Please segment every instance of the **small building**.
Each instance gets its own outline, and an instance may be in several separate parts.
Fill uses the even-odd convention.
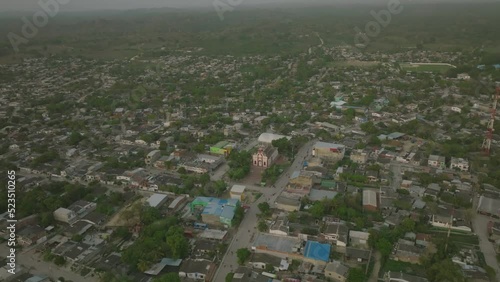
[[[236,199],[240,201],[243,201],[244,197],[244,192],[246,188],[246,186],[240,185],[235,185],[237,184],[233,185],[230,191],[230,195],[231,199]]]
[[[462,158],[456,158],[452,157],[450,163],[450,169],[458,169],[462,171],[468,171],[469,169],[469,162],[466,160]]]
[[[420,277],[411,275],[401,272],[394,272],[388,271],[390,272],[385,273],[383,280],[385,282],[427,282],[429,281],[425,278]]]
[[[312,151],[312,155],[316,157],[318,157],[322,159],[335,160],[342,160],[345,154],[345,146],[340,144],[329,143],[323,142],[316,142],[313,146]]]
[[[297,199],[289,198],[283,196],[279,196],[276,200],[275,204],[278,209],[290,212],[297,211],[299,211],[301,206],[301,202]]]
[[[39,226],[29,226],[25,228],[24,228],[18,232],[17,236],[17,240],[20,245],[25,246],[29,246],[43,242],[47,240],[46,233],[45,229]]]
[[[153,194],[146,200],[147,204],[151,207],[158,208],[165,203],[168,199],[167,195],[163,194]]]
[[[378,208],[378,199],[377,192],[373,190],[368,189],[364,189],[363,192],[363,208],[366,210],[372,211],[376,211]]]
[[[445,158],[444,156],[432,155],[430,155],[428,159],[428,166],[438,168],[444,169],[446,167]]]
[[[477,208],[477,212],[483,214],[487,215],[500,217],[500,199],[496,199],[487,197],[482,195],[479,199],[478,207]]]
[[[356,231],[350,230],[349,233],[349,241],[351,246],[356,247],[367,248],[368,246],[368,242],[369,236],[370,236],[368,232]]]
[[[227,141],[221,141],[216,144],[210,147],[210,152],[214,154],[226,156],[228,156],[232,150],[235,146],[236,145]]]
[[[64,208],[60,208],[55,211],[54,211],[53,215],[55,220],[58,221],[66,223],[71,224],[75,223],[78,219],[77,215],[74,211]]]
[[[262,133],[258,138],[258,142],[262,144],[272,144],[272,141],[278,140],[284,138],[285,138],[290,141],[291,137],[286,136],[272,133]]]
[[[265,147],[260,147],[257,152],[253,154],[252,159],[253,157],[253,164],[254,166],[267,168],[271,166],[272,164],[276,159],[278,155],[278,150],[271,146],[267,146]]]
[[[249,262],[252,267],[256,269],[264,270],[267,269],[268,265],[271,265],[275,271],[279,271],[280,269],[281,261],[282,259],[278,257],[263,253],[253,253],[252,257],[251,257]]]
[[[324,271],[327,278],[337,282],[346,282],[349,271],[349,267],[344,265],[339,261],[333,261],[328,263],[326,266]]]
[[[338,223],[339,224],[327,224],[323,232],[323,236],[334,245],[342,247],[346,247],[348,242],[349,231],[348,227],[342,224]]]
[[[148,165],[152,164],[161,157],[161,151],[159,150],[154,150],[147,154],[145,161],[146,165]]]
[[[371,251],[351,247],[347,247],[345,256],[347,260],[355,261],[360,262],[365,262],[369,260],[371,253]]]
[[[216,267],[214,263],[210,261],[206,260],[197,260],[189,259],[183,261],[179,270],[179,276],[183,278],[188,278],[208,282],[212,281],[212,278],[215,273]]]
[[[368,154],[366,151],[359,149],[352,151],[349,159],[355,163],[361,164],[365,164],[367,162],[368,158]]]

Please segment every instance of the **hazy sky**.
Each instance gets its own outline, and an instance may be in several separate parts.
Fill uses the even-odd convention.
[[[167,7],[179,8],[186,7],[212,7],[214,0],[64,0],[70,3],[61,6],[61,10],[93,10],[116,9],[124,10],[129,9]],[[390,0],[218,0],[225,3],[230,2],[237,2],[241,1],[244,6],[255,4],[270,3],[318,3],[322,2],[327,3],[373,3],[375,2],[386,3]],[[0,0],[0,11],[11,11],[15,10],[32,11],[39,10],[38,2],[43,1],[45,2],[50,0]],[[480,0],[399,0],[403,3],[412,1],[412,3],[425,2],[462,2],[466,1],[479,2],[484,2]],[[500,1],[498,0],[483,0],[486,1]]]

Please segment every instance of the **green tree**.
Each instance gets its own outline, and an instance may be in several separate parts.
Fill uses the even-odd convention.
[[[350,268],[348,274],[347,282],[363,282],[366,280],[366,276],[364,271],[362,269],[358,268]]]
[[[250,257],[251,253],[247,248],[240,248],[242,249],[238,249],[236,253],[237,255],[238,260],[238,264],[243,265],[248,258]]]
[[[271,209],[269,203],[265,202],[263,202],[258,204],[259,211],[261,212],[261,216],[264,217],[270,217],[271,215]]]
[[[55,264],[59,266],[62,266],[66,264],[66,259],[62,256],[55,256],[54,261]]]
[[[178,226],[170,227],[166,234],[166,242],[171,254],[172,258],[184,258],[187,256],[189,249],[189,244],[187,240],[184,236],[184,231],[182,227]]]
[[[234,275],[235,274],[231,272],[227,274],[225,278],[225,282],[232,282]]]
[[[261,232],[266,232],[270,229],[269,228],[267,224],[264,220],[262,220],[258,222],[258,230]]]
[[[178,274],[179,273],[173,272],[169,273],[166,274],[160,277],[153,279],[153,282],[181,282],[181,280]]]

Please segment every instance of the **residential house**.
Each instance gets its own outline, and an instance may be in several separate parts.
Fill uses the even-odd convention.
[[[179,272],[179,276],[182,278],[188,278],[201,281],[207,282],[211,282],[216,269],[216,265],[211,261],[205,260],[188,259],[183,261],[180,267]]]
[[[283,214],[283,215],[278,216],[271,224],[269,228],[269,233],[271,234],[284,236],[288,236],[290,232],[290,229],[288,225],[288,221],[287,217]]]
[[[345,256],[347,260],[353,260],[359,262],[365,262],[369,260],[371,253],[371,251],[367,250],[350,247],[347,247]]]
[[[427,282],[429,281],[425,278],[420,277],[411,275],[401,272],[390,272],[390,271],[384,274],[383,282]]]
[[[457,169],[463,171],[468,171],[469,169],[469,162],[466,160],[462,158],[456,158],[452,157],[450,163],[450,169]]]
[[[430,224],[435,227],[445,228],[449,228],[462,231],[470,232],[472,231],[470,222],[463,220],[462,212],[458,210],[447,208],[443,206],[438,206],[437,212],[431,216],[430,220]]]
[[[312,151],[312,155],[315,156],[319,157],[319,158],[328,160],[337,161],[343,159],[343,158],[345,154],[345,146],[340,144],[329,143],[323,142],[316,142],[313,146]]]
[[[278,155],[278,150],[271,146],[267,146],[265,147],[260,147],[257,152],[253,154],[252,159],[253,157],[253,164],[254,166],[267,168],[270,167],[277,157]]]
[[[301,204],[300,200],[292,198],[288,198],[283,196],[279,196],[276,200],[275,205],[276,203],[276,208],[282,210],[290,212],[297,211],[299,211],[301,206]]]
[[[269,254],[261,253],[253,253],[252,257],[250,258],[249,263],[253,268],[265,270],[268,268],[268,265],[272,266],[275,271],[279,271],[282,259],[278,257]]]
[[[26,246],[30,246],[34,244],[38,244],[47,240],[46,233],[45,229],[39,226],[28,226],[28,227],[21,229],[17,234],[17,240],[19,244],[26,247]]]
[[[348,267],[344,265],[340,262],[334,260],[334,261],[327,263],[327,264],[324,271],[325,275],[328,279],[331,279],[336,282],[346,282],[349,271],[349,267]]]
[[[57,221],[63,222],[66,223],[71,224],[75,223],[78,219],[78,218],[77,214],[73,211],[65,208],[60,208],[53,212],[54,219]]]
[[[419,263],[420,257],[423,253],[425,249],[420,247],[415,246],[414,244],[398,243],[397,242],[396,252],[394,255],[394,259],[400,261],[416,264],[417,263]]]
[[[445,157],[443,156],[434,155],[430,155],[428,159],[428,166],[438,168],[444,169],[446,166],[445,161]]]
[[[155,163],[161,156],[161,151],[159,150],[154,150],[147,154],[145,161],[146,165],[149,165]]]
[[[375,190],[365,189],[363,191],[363,208],[366,210],[372,211],[376,211],[378,208],[378,195],[376,191]]]
[[[367,162],[368,158],[368,154],[365,150],[359,149],[358,149],[351,152],[350,159],[352,161],[359,164],[364,164]]]
[[[242,201],[244,198],[244,192],[246,188],[246,186],[240,185],[235,185],[237,184],[233,185],[230,191],[230,198],[232,199],[236,199],[240,201]]]
[[[330,241],[333,244],[342,247],[346,247],[348,242],[349,231],[348,227],[342,224],[338,223],[339,224],[327,224],[323,232],[323,236],[324,236],[326,240]]]
[[[351,230],[349,232],[349,238],[350,246],[362,248],[368,248],[368,244],[369,234],[368,232],[364,232]]]
[[[195,244],[193,249],[193,253],[197,256],[211,253],[215,253],[215,252],[217,249],[217,244],[214,244],[214,242],[209,240],[199,239],[201,240],[197,240]]]

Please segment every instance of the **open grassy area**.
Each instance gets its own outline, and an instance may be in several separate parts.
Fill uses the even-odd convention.
[[[333,67],[348,67],[353,66],[351,67],[368,68],[379,66],[380,62],[374,61],[367,61],[351,60],[348,60],[344,61],[338,61],[330,63],[330,66]]]
[[[400,66],[401,69],[406,71],[415,72],[437,72],[444,73],[448,71],[449,69],[453,68],[453,66],[446,64],[435,64],[431,65],[412,63],[401,63]]]

